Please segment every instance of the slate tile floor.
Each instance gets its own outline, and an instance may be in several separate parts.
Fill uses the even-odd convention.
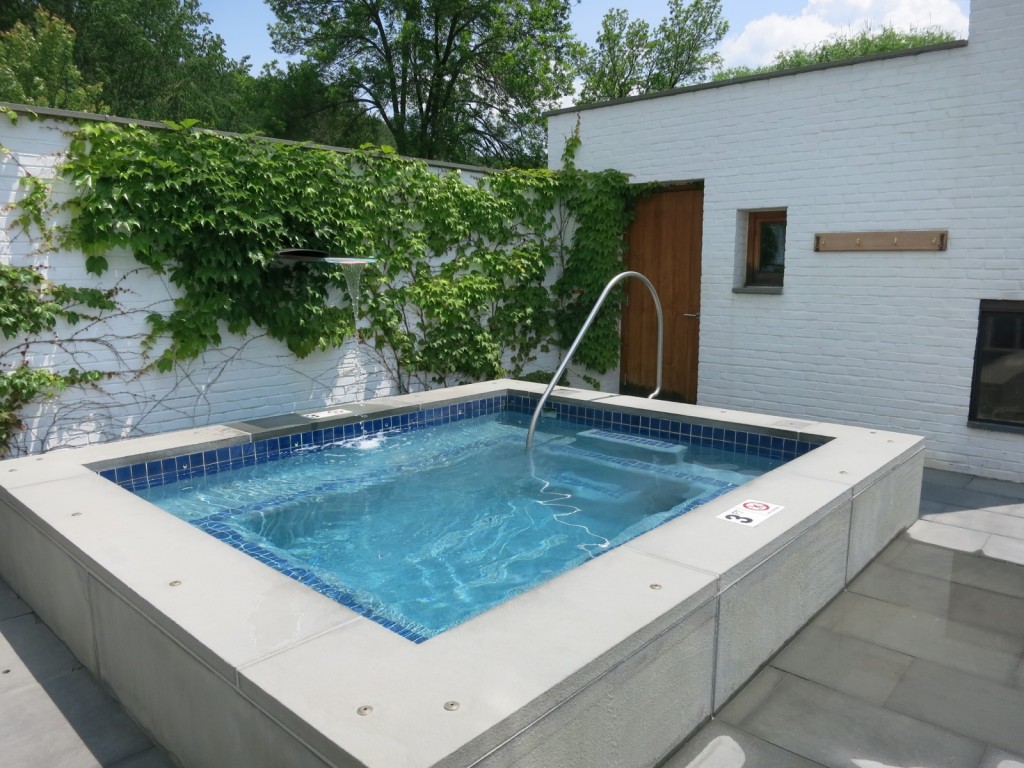
[[[171,768],[172,764],[82,666],[69,651],[4,582],[0,581],[0,767],[11,768]]]
[[[668,768],[1024,768],[1024,486],[926,470],[919,522],[892,544],[709,723],[662,766]],[[172,761],[154,745],[6,584],[0,581],[0,764],[5,768],[67,767],[170,768]]]
[[[663,765],[672,768],[1024,768],[1024,486],[929,470],[925,471],[920,520],[890,546],[804,629],[708,724]]]

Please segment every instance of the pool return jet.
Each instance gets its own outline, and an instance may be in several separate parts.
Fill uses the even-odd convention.
[[[527,436],[526,447],[528,451],[532,450],[535,430],[544,405],[564,372],[585,335],[593,323],[606,298],[618,283],[630,277],[635,277],[644,283],[649,290],[654,302],[658,324],[657,347],[657,374],[656,387],[647,399],[653,399],[659,394],[662,384],[663,350],[663,315],[660,300],[654,286],[647,277],[636,271],[626,271],[617,275],[610,280],[602,292],[571,346],[540,399],[533,413]]]

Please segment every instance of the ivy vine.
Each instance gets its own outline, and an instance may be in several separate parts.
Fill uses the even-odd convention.
[[[89,310],[101,311],[115,309],[113,293],[96,289],[65,286],[48,281],[39,271],[29,267],[17,267],[0,264],[0,333],[7,339],[31,337],[54,330],[61,321],[73,326],[84,320],[96,317]],[[0,455],[4,454],[11,441],[23,426],[18,414],[25,405],[41,398],[48,399],[72,385],[96,383],[105,375],[98,371],[84,371],[72,368],[63,373],[31,366],[23,354],[15,365],[5,364],[0,371]]]
[[[635,216],[635,204],[639,197],[650,192],[652,185],[630,185],[625,174],[611,169],[599,172],[582,171],[575,166],[575,157],[581,145],[578,128],[567,140],[562,159],[564,167],[560,174],[564,205],[577,225],[573,234],[568,256],[562,264],[561,275],[553,288],[562,307],[557,316],[557,332],[565,347],[572,342],[609,280],[624,268],[623,260],[627,249],[625,233]],[[576,359],[588,368],[603,373],[618,364],[620,349],[619,320],[625,293],[621,284],[610,295],[577,351]]]
[[[222,333],[243,334],[253,326],[263,328],[298,357],[339,346],[354,335],[377,352],[403,390],[419,384],[446,384],[524,373],[542,349],[569,345],[607,280],[620,270],[635,193],[624,174],[581,172],[572,162],[579,138],[569,143],[562,172],[512,170],[481,174],[474,184],[464,182],[458,171],[442,172],[379,147],[342,152],[257,138],[216,134],[186,122],[167,124],[167,131],[107,123],[82,124],[74,133],[59,175],[73,184],[68,226],[48,231],[53,212],[44,186],[29,181],[18,222],[39,229],[58,246],[83,252],[89,272],[103,275],[110,252],[125,248],[154,272],[167,275],[180,292],[169,314],[150,313],[144,343],[154,367],[165,372],[222,343]],[[617,364],[619,345],[616,308],[612,305],[601,317],[576,355],[579,361],[600,373]],[[340,268],[323,265],[280,266],[274,255],[283,248],[310,248],[341,256],[375,260],[362,271],[357,293]],[[560,277],[550,286],[546,277],[556,265]]]

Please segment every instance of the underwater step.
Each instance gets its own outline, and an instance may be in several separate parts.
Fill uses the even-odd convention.
[[[596,429],[592,429],[581,432],[577,435],[577,439],[588,439],[618,445],[634,447],[659,453],[677,455],[683,454],[687,448],[684,444],[670,443],[646,437]]]
[[[705,477],[700,474],[700,468],[683,463],[679,464],[663,464],[586,449],[577,444],[571,445],[549,442],[540,446],[541,453],[560,457],[598,466],[610,472],[620,471],[633,474],[639,473],[649,478],[674,482],[690,482],[698,480],[735,488],[735,484]],[[604,475],[601,481],[608,481],[610,476]]]

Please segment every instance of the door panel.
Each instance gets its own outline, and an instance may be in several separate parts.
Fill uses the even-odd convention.
[[[697,396],[703,189],[674,189],[657,192],[638,202],[635,219],[628,233],[627,267],[650,279],[661,299],[664,318],[664,356],[662,398],[694,403]],[[640,280],[629,280],[626,285],[627,305],[623,316],[622,333],[621,392],[629,394],[649,394],[656,387],[657,323],[655,306],[646,287]]]

